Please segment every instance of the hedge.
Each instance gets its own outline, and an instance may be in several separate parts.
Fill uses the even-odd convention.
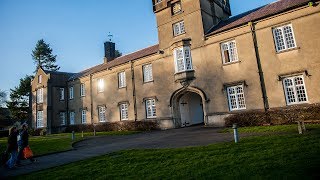
[[[296,121],[303,120],[320,120],[320,104],[313,104],[311,105],[299,105],[291,106],[283,108],[275,108],[271,109],[266,112],[262,110],[258,110],[242,112],[241,113],[233,114],[225,118],[226,126],[230,127],[235,123],[242,127],[249,126],[275,125],[292,124],[296,123]]]

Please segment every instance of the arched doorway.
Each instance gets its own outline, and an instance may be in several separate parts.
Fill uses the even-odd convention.
[[[178,90],[172,95],[170,104],[172,109],[172,113],[174,122],[176,128],[183,127],[185,127],[198,124],[206,123],[206,104],[209,100],[207,99],[205,94],[200,90],[196,88],[188,87],[189,88],[185,88]]]

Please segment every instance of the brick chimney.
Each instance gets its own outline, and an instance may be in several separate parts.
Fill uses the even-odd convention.
[[[104,63],[110,62],[111,61],[115,59],[115,43],[111,42],[112,41],[108,41],[104,43],[105,54],[104,59]]]

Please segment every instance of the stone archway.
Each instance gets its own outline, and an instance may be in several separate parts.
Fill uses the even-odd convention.
[[[200,124],[202,123],[207,124],[207,102],[209,101],[203,91],[195,87],[185,87],[187,88],[182,88],[174,92],[171,97],[170,102],[170,107],[171,107],[174,124],[176,128],[188,126],[196,124]]]

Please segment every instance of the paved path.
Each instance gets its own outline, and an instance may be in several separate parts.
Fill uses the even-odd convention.
[[[60,153],[43,156],[37,158],[38,162],[32,163],[25,161],[22,163],[25,165],[14,170],[0,169],[0,179],[4,177],[19,175],[25,174],[62,165],[81,160],[125,149],[139,149],[162,148],[173,148],[193,146],[199,146],[211,144],[219,142],[225,142],[232,141],[232,134],[226,133],[227,134],[218,133],[219,128],[211,128],[200,126],[162,131],[155,131],[123,136],[107,136],[93,137],[83,141],[74,144],[74,150]]]

